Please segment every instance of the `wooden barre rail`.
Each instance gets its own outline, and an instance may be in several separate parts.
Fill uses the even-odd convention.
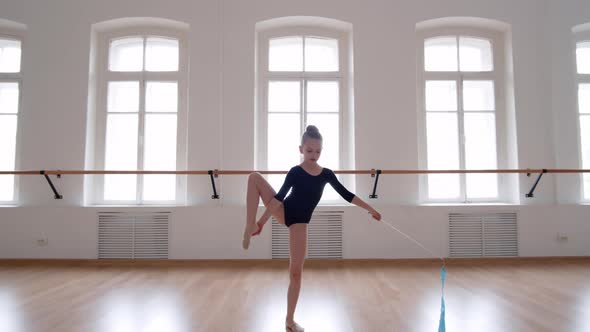
[[[253,172],[257,172],[263,174],[285,174],[289,171],[250,170],[223,170],[169,171],[126,171],[84,170],[37,170],[35,171],[0,171],[0,175],[80,175],[133,174],[164,174],[187,175],[208,175],[211,171],[215,175],[247,175]],[[334,173],[339,174],[365,174],[376,175],[378,171],[382,174],[396,174],[400,175],[407,174],[449,174],[472,173],[521,173],[525,174],[544,173],[590,173],[590,169],[490,169],[468,170],[379,170],[373,169],[371,170],[335,170]]]
[[[63,198],[58,192],[50,178],[49,175],[55,175],[59,178],[63,175],[93,175],[136,174],[160,174],[183,175],[209,175],[213,191],[212,199],[219,199],[216,188],[214,177],[218,177],[218,175],[247,175],[251,173],[256,172],[263,174],[286,174],[288,171],[228,170],[219,170],[184,171],[113,171],[97,170],[49,170],[27,171],[0,171],[0,175],[43,175],[54,193],[55,200]],[[543,174],[548,173],[590,173],[590,169],[491,169],[469,170],[386,170],[372,169],[370,170],[336,170],[335,173],[340,174],[368,174],[375,178],[372,194],[368,196],[371,198],[377,198],[376,191],[380,174],[445,174],[500,173],[518,173],[530,175],[535,173],[539,174],[533,186],[526,197],[533,197],[533,193]]]

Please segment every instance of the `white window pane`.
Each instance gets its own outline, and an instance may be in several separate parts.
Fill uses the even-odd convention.
[[[427,161],[428,169],[434,170],[451,169],[459,169],[458,127],[456,114],[438,113],[427,113]]]
[[[590,114],[590,84],[579,84],[578,89],[578,107],[579,113],[586,114]]]
[[[270,81],[268,88],[268,112],[300,112],[300,81]]]
[[[137,38],[129,38],[119,39],[111,41],[109,52],[109,71],[143,71],[143,38],[135,37]]]
[[[178,112],[178,86],[177,82],[146,82],[146,112]]]
[[[108,114],[107,119],[106,144],[105,163],[105,170],[137,170],[138,133],[138,116],[134,114]]]
[[[113,174],[111,175],[105,175],[104,180],[104,200],[108,201],[113,200],[127,201],[132,200],[136,200],[137,175],[133,174]]]
[[[457,111],[457,89],[455,81],[426,81],[425,93],[426,111]]]
[[[335,201],[340,199],[341,197],[330,184],[326,184],[323,191],[320,202],[327,201]],[[338,181],[342,181],[340,175],[336,173],[336,177],[340,180]],[[334,170],[339,168],[335,168],[327,167],[329,168]],[[328,166],[323,166],[326,167]]]
[[[14,82],[0,82],[0,114],[5,113],[11,114],[15,114],[18,112],[19,96],[19,88],[18,83]]]
[[[303,71],[303,37],[287,37],[285,38],[280,38],[270,39],[269,44],[269,71]]]
[[[0,201],[13,201],[14,199],[14,184],[15,176],[13,175],[0,175]]]
[[[590,115],[584,115],[580,117],[580,126],[582,157],[582,169],[590,169]]]
[[[17,115],[0,115],[0,171],[15,171],[16,140],[17,128]]]
[[[21,60],[21,42],[16,40],[0,39],[0,73],[15,73],[20,72]]]
[[[457,39],[454,37],[439,37],[426,39],[424,43],[424,51],[425,71],[457,71],[458,67],[457,62]]]
[[[319,129],[323,139],[322,150],[318,163],[324,167],[325,167],[335,170],[341,169],[339,163],[340,159],[339,148],[340,148],[339,135],[339,114],[313,114],[309,113],[307,117],[307,125],[315,125]],[[322,197],[322,200],[336,200],[340,197],[331,185],[327,185],[324,190]]]
[[[468,199],[496,198],[498,197],[498,181],[497,174],[489,174],[485,173],[483,174],[466,174],[466,194]]]
[[[0,115],[0,171],[15,171],[16,144],[17,124],[17,115]],[[14,175],[0,175],[0,201],[14,201]]]
[[[460,180],[458,174],[429,174],[427,178],[428,182],[428,197],[431,199],[455,199],[459,197],[460,193]]]
[[[585,41],[577,43],[576,53],[577,63],[577,72],[580,74],[590,74],[590,41]]]
[[[459,165],[458,130],[457,119],[457,114],[435,113],[427,113],[427,168],[433,170],[458,169]],[[428,194],[431,199],[446,199],[457,198],[460,193],[459,175],[455,174],[428,174]]]
[[[300,144],[300,114],[278,114],[269,114],[268,119],[268,138],[267,147],[268,151],[267,158],[268,170],[288,170],[292,167],[300,163],[300,154],[298,148]],[[272,187],[277,191],[283,183],[285,175],[269,175],[268,180]]]
[[[299,151],[298,148],[300,144],[300,118],[299,114],[280,114],[271,113],[268,117],[268,170],[287,170],[291,167],[300,163]]]
[[[144,200],[153,201],[172,201],[176,199],[176,176],[172,174],[148,174],[144,176],[144,187],[143,196]]]
[[[496,136],[495,115],[487,113],[472,113],[470,114],[465,114],[464,121],[465,145],[465,160],[467,169],[497,169],[496,140]]]
[[[177,136],[177,116],[174,114],[146,114],[144,141],[144,170],[176,170],[177,161],[176,158]]]
[[[464,119],[465,133],[465,160],[467,169],[497,169],[496,141],[495,114],[480,114],[466,114]],[[468,198],[494,198],[498,196],[498,181],[497,174],[466,174],[466,194]]]
[[[139,82],[108,82],[108,112],[139,112]]]
[[[278,192],[284,182],[286,175],[287,174],[270,174],[266,177],[268,182],[275,191],[276,192]],[[296,164],[294,164],[289,167],[283,170],[287,171],[292,167]]]
[[[339,71],[338,50],[338,40],[334,39],[307,37],[305,39],[305,71]]]
[[[153,38],[151,37],[146,39],[146,71],[178,71],[179,65],[179,43],[177,39],[157,38]]]
[[[307,83],[307,112],[339,112],[339,85],[337,81],[311,81]]]
[[[438,113],[427,113],[427,168],[432,170],[459,169],[458,127],[456,114]],[[428,174],[428,196],[432,199],[448,199],[457,198],[460,193],[459,174]]]
[[[492,71],[493,67],[492,46],[489,40],[479,38],[459,37],[460,71],[474,71],[478,72],[487,71]]]
[[[463,106],[465,111],[488,111],[495,110],[494,83],[493,81],[463,81]]]
[[[590,115],[581,115],[580,118],[581,145],[582,153],[582,169],[590,169]],[[584,173],[583,178],[584,186],[583,184],[584,192],[584,199],[590,199],[590,174]]]

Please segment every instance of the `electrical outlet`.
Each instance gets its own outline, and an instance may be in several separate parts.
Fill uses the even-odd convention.
[[[558,232],[557,235],[557,240],[560,241],[564,242],[568,240],[568,234],[563,232]]]
[[[48,238],[39,238],[36,240],[37,246],[47,246],[48,244]]]

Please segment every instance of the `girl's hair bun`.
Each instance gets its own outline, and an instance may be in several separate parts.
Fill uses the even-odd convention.
[[[306,132],[312,134],[312,133],[315,134],[319,134],[319,130],[316,126],[312,125],[308,125],[306,128]]]
[[[318,128],[316,126],[312,125],[308,125],[305,132],[302,137],[301,144],[303,145],[307,139],[314,139],[323,140]]]

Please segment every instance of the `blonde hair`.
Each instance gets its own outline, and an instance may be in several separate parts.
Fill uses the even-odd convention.
[[[301,145],[303,145],[307,139],[317,139],[321,141],[323,140],[322,136],[319,131],[319,130],[316,126],[312,125],[308,125],[305,132],[302,137],[301,141]]]

